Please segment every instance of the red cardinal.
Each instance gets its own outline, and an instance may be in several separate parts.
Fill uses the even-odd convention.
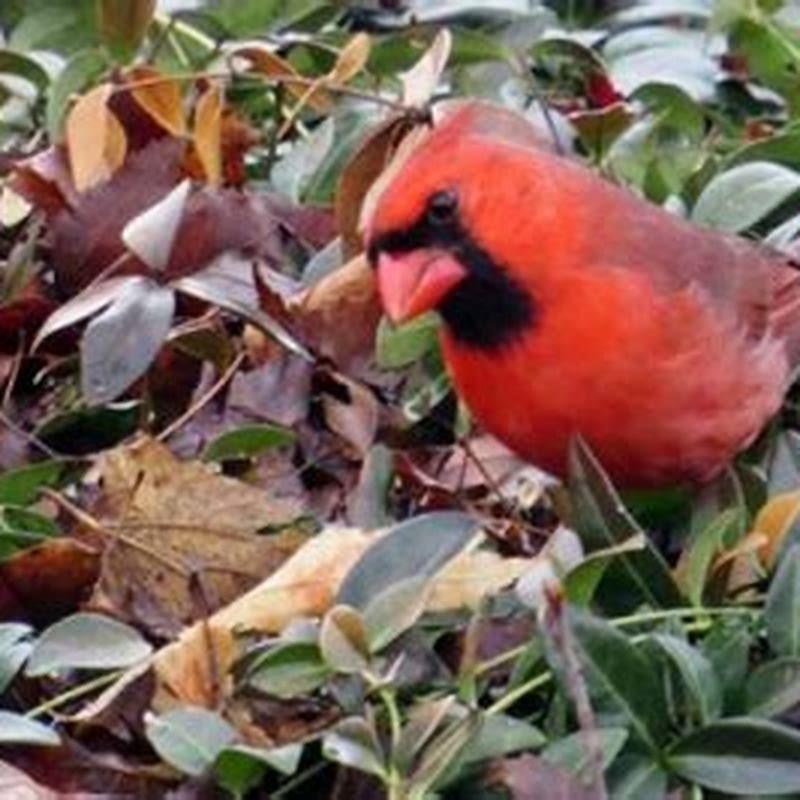
[[[646,487],[712,480],[779,409],[794,366],[800,361],[800,274],[788,261],[746,241],[692,225],[606,181],[578,163],[529,142],[518,127],[499,136],[491,126],[509,114],[482,103],[468,103],[445,119],[392,175],[368,216],[366,230],[369,257],[376,267],[381,298],[389,318],[398,323],[435,308],[443,319],[442,350],[458,391],[483,426],[529,461],[563,477],[570,438],[581,433],[619,486]]]

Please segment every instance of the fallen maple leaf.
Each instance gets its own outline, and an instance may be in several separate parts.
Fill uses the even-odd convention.
[[[179,462],[164,445],[145,438],[134,445],[118,448],[103,455],[100,460],[103,494],[96,508],[109,538],[92,604],[120,616],[127,616],[163,636],[174,634],[186,623],[203,616],[238,597],[258,581],[270,574],[305,541],[306,535],[293,526],[280,533],[262,537],[257,532],[265,527],[285,526],[303,514],[299,502],[292,498],[283,498],[222,475],[211,465],[197,461]]]

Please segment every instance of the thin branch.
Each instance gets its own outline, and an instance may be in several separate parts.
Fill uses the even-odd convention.
[[[209,404],[234,376],[246,357],[246,353],[239,353],[232,363],[210,389],[195,402],[190,407],[187,411],[163,430],[157,437],[158,441],[165,441],[173,435]]]

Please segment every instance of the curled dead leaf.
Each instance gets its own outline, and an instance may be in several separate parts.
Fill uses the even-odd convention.
[[[329,114],[333,108],[333,101],[330,95],[321,88],[308,96],[305,82],[290,63],[265,46],[255,44],[235,49],[230,55],[246,58],[250,63],[252,71],[271,77],[280,78],[289,92],[298,100],[303,99],[308,106],[318,113]],[[291,76],[297,76],[302,82],[292,83]]]
[[[186,133],[186,121],[182,101],[181,85],[179,81],[167,77],[154,68],[146,66],[137,66],[127,72],[125,78],[134,99],[143,110],[162,128],[175,137],[183,137]]]
[[[403,104],[410,107],[420,108],[426,105],[431,100],[440,80],[451,54],[452,48],[452,35],[448,29],[444,28],[438,32],[433,42],[429,48],[410,70],[401,75]]]
[[[210,84],[202,94],[197,102],[195,112],[194,139],[195,150],[204,170],[208,183],[214,186],[219,186],[222,179],[222,114],[224,97],[222,87],[217,84]]]
[[[324,418],[328,428],[346,442],[353,450],[358,458],[364,458],[372,447],[377,434],[380,417],[380,405],[374,393],[363,384],[348,378],[344,375],[327,372],[324,375],[324,384],[320,393]]]
[[[83,192],[109,179],[124,162],[127,149],[127,141],[125,132],[116,116],[107,107],[115,87],[107,83],[96,87],[78,100],[69,112],[66,123],[66,142],[74,185],[77,192]]]
[[[355,77],[365,67],[370,55],[372,43],[368,34],[361,32],[353,36],[341,50],[334,66],[327,77],[331,82],[345,83]]]
[[[359,222],[362,206],[371,187],[388,166],[399,144],[414,126],[413,121],[406,115],[394,115],[374,128],[348,162],[342,171],[337,184],[335,199],[335,212],[337,225],[342,241],[345,258],[352,258],[364,248],[359,228]]]
[[[773,497],[759,510],[753,525],[753,533],[765,537],[764,543],[758,550],[759,557],[764,566],[770,569],[775,565],[775,561],[788,534],[800,516],[800,490],[780,494]]]
[[[330,273],[308,288],[286,297],[274,289],[269,275],[263,268],[256,271],[259,301],[266,312],[274,315],[308,346],[333,362],[342,370],[352,375],[360,375],[366,371],[373,357],[375,333],[382,314],[376,290],[374,274],[364,256],[357,256],[342,267]]]

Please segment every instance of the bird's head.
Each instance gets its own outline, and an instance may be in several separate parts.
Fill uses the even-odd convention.
[[[506,264],[508,232],[515,224],[514,200],[525,187],[516,185],[507,163],[509,152],[541,144],[527,122],[507,111],[480,103],[470,103],[446,117],[391,175],[377,197],[365,224],[367,251],[376,273],[383,308],[393,322],[403,322],[431,310],[439,311],[455,337],[479,345],[491,346],[504,342],[534,315],[533,300]],[[501,135],[497,134],[498,121],[502,123]]]

